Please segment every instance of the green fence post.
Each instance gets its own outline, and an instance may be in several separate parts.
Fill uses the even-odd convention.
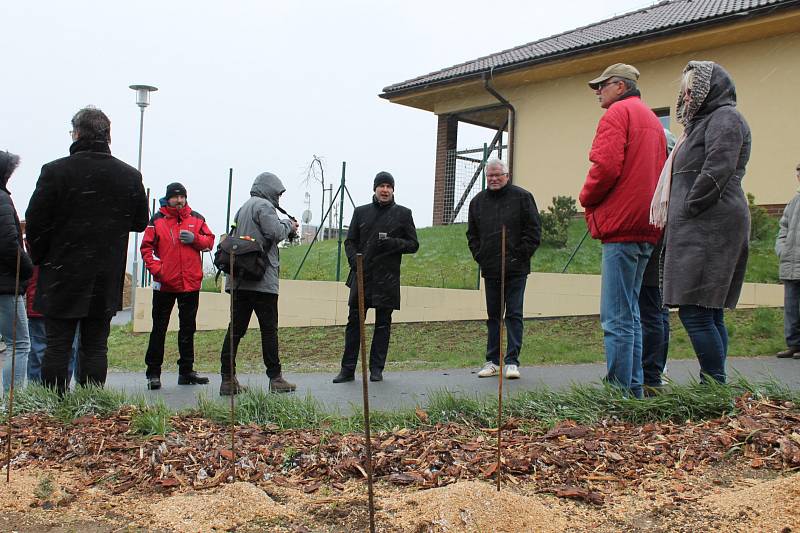
[[[346,166],[346,162],[342,161],[342,171],[340,187],[340,208],[339,215],[338,238],[337,265],[336,263],[336,282],[340,281],[341,254],[342,244],[343,213],[344,203],[345,184]]]

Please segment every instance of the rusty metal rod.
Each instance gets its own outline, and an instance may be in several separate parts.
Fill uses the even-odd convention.
[[[368,488],[368,499],[370,530],[371,533],[375,533],[373,480],[369,404],[367,362],[366,345],[365,322],[364,280],[363,263],[363,254],[359,253],[356,255],[357,277],[357,285],[359,316],[360,345],[361,359],[364,421],[365,444],[366,454],[366,465]]]
[[[234,330],[235,332],[234,317],[235,271],[235,253],[230,253],[230,326],[229,337],[230,376],[232,389],[230,396],[230,422],[232,472],[234,483],[236,480],[236,465],[235,442],[235,397],[238,392],[238,382],[235,376],[234,365],[235,365],[234,348],[235,344],[234,339]]]
[[[12,328],[12,354],[11,377],[9,393],[9,399],[7,425],[7,455],[6,482],[10,483],[11,454],[12,446],[12,429],[13,407],[15,385],[15,381],[14,377],[16,364],[17,326],[18,318],[17,313],[19,294],[21,259],[21,245],[17,249],[14,300],[14,306]]]
[[[501,462],[502,452],[502,408],[504,357],[503,343],[504,333],[505,303],[505,267],[506,245],[506,227],[502,224],[501,234],[500,304],[499,329],[499,361],[498,398],[497,439],[497,448],[496,479],[497,491],[501,491],[502,464]]]

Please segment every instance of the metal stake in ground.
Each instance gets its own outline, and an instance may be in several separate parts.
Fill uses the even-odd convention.
[[[506,227],[502,224],[501,231],[501,253],[500,286],[499,347],[499,365],[500,367],[498,379],[498,408],[497,431],[496,483],[498,493],[501,489],[502,465],[501,461],[502,453],[502,401],[503,387],[504,353],[503,345],[504,331],[505,305],[505,266],[506,244]]]
[[[6,482],[10,483],[10,476],[12,433],[13,406],[15,386],[15,380],[14,378],[16,363],[17,327],[18,318],[17,314],[19,293],[21,260],[21,248],[19,245],[17,249],[14,300],[14,306],[12,328],[12,353],[11,376],[8,405],[7,432],[7,453]]]
[[[359,316],[360,343],[362,378],[365,441],[366,455],[366,465],[368,488],[368,498],[370,529],[371,533],[375,533],[374,510],[374,503],[371,448],[370,424],[366,345],[365,322],[364,278],[363,267],[363,254],[359,253],[356,257],[357,271],[357,285]]]
[[[230,356],[230,373],[229,377],[232,382],[232,388],[230,398],[230,421],[231,451],[232,471],[234,483],[236,479],[235,428],[235,397],[238,392],[238,388],[234,371],[234,319],[235,271],[235,253],[231,253],[230,258],[230,323],[229,340],[230,344],[229,348]]]

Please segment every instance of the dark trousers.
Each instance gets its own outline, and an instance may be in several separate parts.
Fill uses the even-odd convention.
[[[782,280],[784,287],[784,330],[787,347],[800,347],[800,280]]]
[[[108,366],[107,353],[108,349],[107,344],[110,328],[111,317],[87,317],[79,319],[62,319],[46,317],[47,346],[43,359],[41,373],[43,386],[56,388],[62,394],[67,390],[68,369],[77,327],[80,332],[80,349],[78,353],[78,372],[77,381],[79,385],[95,384],[101,386],[105,384]]]
[[[232,292],[233,304],[233,320],[228,327],[220,354],[222,377],[236,374],[235,359],[239,343],[246,333],[253,312],[255,312],[259,324],[262,344],[262,355],[268,378],[274,378],[281,375],[281,366],[278,350],[278,295],[256,291],[242,290],[236,290]],[[231,367],[231,335],[233,335],[233,367]]]
[[[505,317],[505,323],[507,335],[507,345],[503,363],[519,366],[519,355],[522,347],[523,329],[523,303],[527,277],[522,276],[506,280],[504,289],[506,310]],[[485,279],[484,283],[487,311],[487,337],[486,360],[499,366],[501,302],[500,280]]]
[[[390,338],[392,308],[375,308],[375,325],[371,344],[369,366],[370,371],[383,371],[387,357]],[[358,307],[349,307],[348,322],[345,331],[345,344],[341,367],[343,371],[353,373],[356,367],[360,350],[359,314]]]
[[[644,385],[652,387],[661,385],[663,373],[666,365],[668,353],[670,329],[669,318],[669,311],[663,307],[661,295],[659,288],[642,285],[639,296],[640,319],[642,330],[642,361],[644,381]]]
[[[153,324],[145,359],[147,377],[160,377],[164,356],[165,339],[172,310],[177,299],[179,319],[178,348],[179,352],[178,369],[180,374],[187,374],[193,372],[194,352],[194,336],[196,329],[196,318],[199,302],[199,291],[180,293],[173,293],[154,290],[152,304],[152,320]]]
[[[701,370],[701,381],[705,382],[710,377],[721,383],[725,383],[726,379],[725,365],[728,345],[728,336],[724,321],[723,309],[714,309],[691,305],[679,307],[679,317],[687,332],[697,356]]]

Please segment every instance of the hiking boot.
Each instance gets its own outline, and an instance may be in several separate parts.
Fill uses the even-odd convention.
[[[198,375],[196,371],[193,371],[186,374],[180,374],[178,378],[178,385],[191,385],[200,384],[204,385],[209,383],[209,379],[206,377]]]
[[[487,361],[478,373],[478,377],[481,378],[497,376],[500,370],[499,366],[490,361]]]
[[[296,385],[285,380],[282,376],[283,375],[279,375],[274,378],[270,378],[269,384],[269,388],[270,392],[286,393],[296,391]]]
[[[238,394],[246,391],[248,388],[240,384],[235,376],[224,376],[223,374],[219,392],[221,396],[229,396]]]
[[[509,364],[505,366],[505,373],[504,375],[506,379],[519,379],[521,375],[517,366],[519,365]]]
[[[371,370],[369,380],[372,382],[378,382],[383,381],[382,370],[376,370]]]
[[[776,355],[777,358],[800,358],[796,357],[800,352],[800,347],[794,346],[790,346],[785,350],[778,352]]]
[[[354,381],[354,372],[349,372],[343,369],[332,379],[334,384],[347,382]]]
[[[158,376],[152,376],[147,378],[148,383],[147,384],[147,389],[150,390],[157,390],[161,388],[161,384],[160,377]]]

